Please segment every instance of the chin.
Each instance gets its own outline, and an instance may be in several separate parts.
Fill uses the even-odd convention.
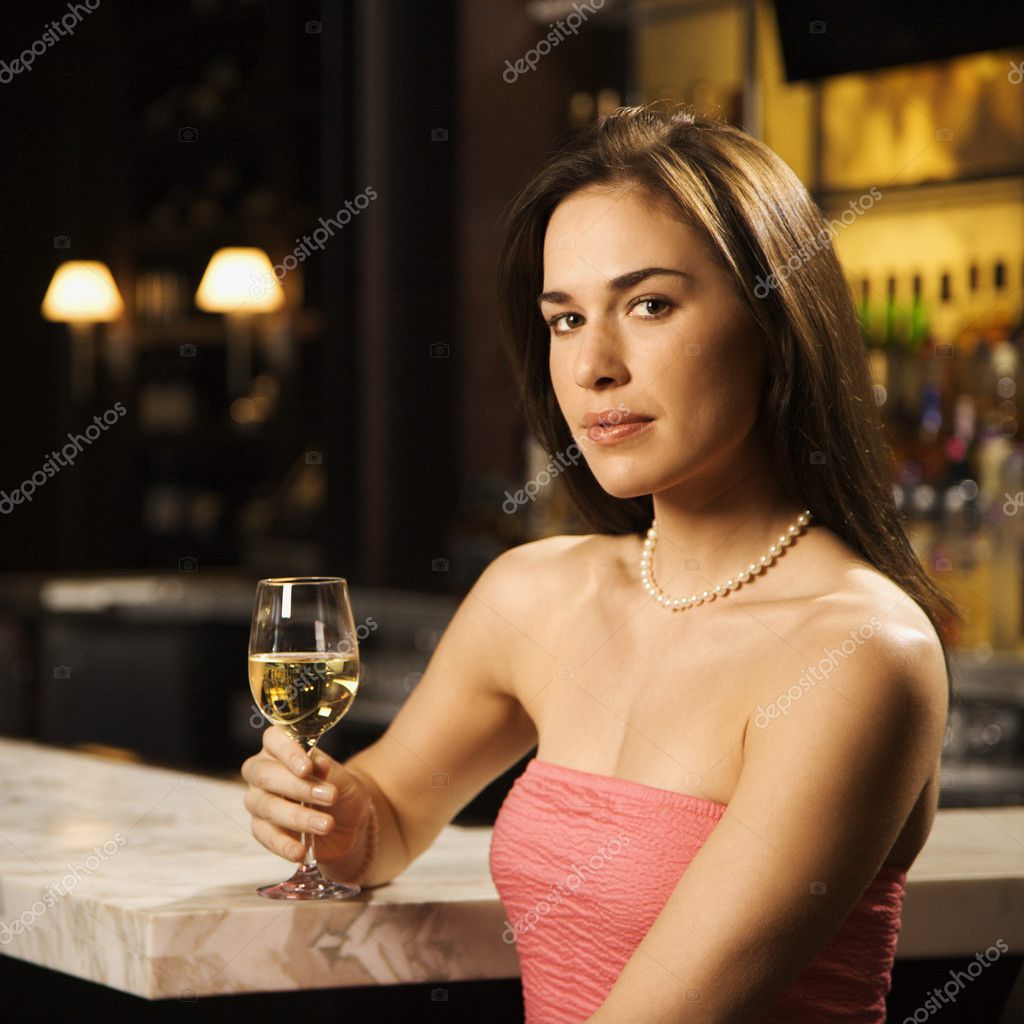
[[[588,466],[601,488],[613,497],[627,499],[656,494],[670,489],[691,477],[696,467],[694,459],[688,457],[678,458],[673,461],[631,458],[604,460],[588,460]]]
[[[612,474],[604,473],[600,475],[594,473],[595,478],[603,490],[613,497],[623,499],[633,498],[651,494],[656,487],[650,480],[636,473]]]

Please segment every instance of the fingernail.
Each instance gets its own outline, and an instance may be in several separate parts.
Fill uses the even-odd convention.
[[[298,773],[302,773],[306,770],[309,760],[297,754],[291,761],[294,770]]]
[[[311,791],[313,798],[319,800],[327,802],[331,799],[331,791],[329,787],[322,785],[318,785],[313,787]]]
[[[319,832],[326,832],[331,821],[326,817],[322,816],[316,816],[310,819],[310,826],[311,830]]]

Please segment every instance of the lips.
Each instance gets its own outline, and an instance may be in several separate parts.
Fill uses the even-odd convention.
[[[588,412],[583,416],[582,423],[585,429],[599,426],[608,427],[623,424],[650,422],[652,418],[641,414],[625,411],[621,409],[607,409],[599,412]]]
[[[583,421],[587,437],[598,445],[613,445],[644,432],[648,429],[653,419],[638,413],[623,412],[620,408],[584,414]]]

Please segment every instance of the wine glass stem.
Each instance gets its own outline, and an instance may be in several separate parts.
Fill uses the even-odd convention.
[[[316,871],[317,865],[313,843],[314,839],[313,835],[301,832],[300,840],[305,848],[302,865],[309,870]],[[299,741],[304,750],[311,759],[317,740],[317,736],[304,738]],[[304,802],[300,802],[303,808],[309,806]]]

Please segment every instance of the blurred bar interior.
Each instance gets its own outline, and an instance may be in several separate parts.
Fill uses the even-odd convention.
[[[828,217],[860,316],[907,531],[922,560],[964,609],[966,626],[954,640],[960,695],[946,743],[943,806],[1024,803],[1024,445],[1018,389],[1024,378],[1024,26],[1019,4],[816,4],[787,0],[604,0],[532,67],[516,61],[575,7],[559,0],[316,3],[201,0],[146,9],[107,0],[29,69],[0,71],[15,199],[8,204],[4,416],[0,686],[6,734],[231,775],[258,743],[263,721],[246,692],[244,655],[255,580],[265,575],[340,574],[349,577],[365,662],[359,702],[323,744],[342,757],[374,739],[414,685],[461,595],[500,550],[535,537],[580,530],[558,476],[520,503],[511,498],[546,467],[549,457],[526,437],[499,339],[494,296],[500,213],[520,182],[558,141],[619,104],[663,98],[727,117],[774,147],[808,186]],[[35,39],[42,18],[33,4],[9,15],[8,39]],[[464,818],[491,820],[508,780],[467,807]]]

